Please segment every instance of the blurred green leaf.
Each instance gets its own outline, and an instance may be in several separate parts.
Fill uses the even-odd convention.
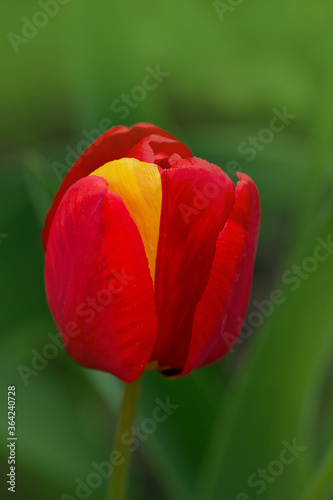
[[[286,298],[283,304],[275,307],[274,313],[267,321],[256,340],[247,368],[243,370],[238,400],[234,395],[235,387],[230,396],[230,405],[224,406],[213,429],[210,445],[206,454],[207,460],[199,484],[200,498],[217,498],[221,492],[231,497],[243,492],[250,492],[248,480],[260,468],[265,468],[280,455],[284,441],[296,441],[307,449],[290,467],[285,467],[282,478],[277,477],[270,485],[266,480],[267,496],[270,500],[289,494],[296,498],[300,496],[304,484],[313,467],[315,456],[310,424],[314,414],[308,410],[314,408],[332,350],[333,313],[330,306],[333,269],[333,260],[331,256],[324,262],[317,262],[317,269],[304,280],[299,279],[297,290],[291,291],[296,282],[287,286],[277,283],[277,288],[282,289]],[[307,231],[307,242],[298,249],[298,258],[293,262],[302,266],[318,244],[316,238],[320,236],[325,240],[330,235],[333,221],[331,213],[327,213],[325,224]],[[216,438],[220,428],[228,428],[228,436],[224,446]],[[319,298],[314,297],[314,290],[320,290]]]
[[[316,473],[313,478],[312,483],[308,484],[305,495],[303,496],[304,500],[331,500],[333,493],[333,445],[332,443],[326,455],[323,459],[321,464],[318,467]]]

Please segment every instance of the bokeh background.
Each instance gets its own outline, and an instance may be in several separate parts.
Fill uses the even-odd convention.
[[[232,165],[249,174],[258,185],[262,204],[262,224],[252,295],[248,312],[256,326],[246,328],[232,352],[218,364],[196,371],[180,381],[168,381],[156,373],[145,374],[138,424],[153,413],[156,397],[180,406],[143,441],[134,455],[128,499],[195,500],[282,500],[332,500],[333,468],[333,285],[333,256],[329,252],[325,261],[312,260],[319,237],[328,242],[333,232],[333,179],[332,156],[333,109],[333,3],[328,0],[301,0],[270,2],[262,0],[218,2],[193,0],[150,1],[54,0],[44,3],[31,0],[3,4],[1,19],[1,60],[0,281],[1,326],[0,347],[1,392],[1,497],[6,499],[7,450],[7,385],[17,385],[17,500],[104,498],[107,480],[76,497],[77,480],[85,482],[94,469],[92,463],[106,461],[111,451],[123,385],[111,376],[78,367],[60,347],[53,348],[54,358],[44,361],[39,357],[57,331],[47,307],[43,282],[43,254],[39,237],[44,218],[67,167],[87,139],[102,132],[106,126],[148,121],[168,130],[189,145],[194,154],[227,169]],[[159,69],[163,73],[154,89],[139,91],[149,71]],[[279,132],[266,132],[277,110],[290,116]],[[268,307],[273,289],[282,290],[284,303]],[[300,447],[284,455],[286,444]],[[256,140],[250,155],[247,142]],[[130,94],[130,105],[122,102]],[[291,463],[280,462],[285,455]]]

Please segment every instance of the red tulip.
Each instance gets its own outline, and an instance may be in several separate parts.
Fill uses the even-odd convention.
[[[236,339],[246,312],[251,286],[260,217],[259,197],[255,184],[247,175],[239,173],[237,187],[219,167],[193,156],[186,146],[164,131],[148,124],[137,124],[131,128],[115,127],[98,138],[76,162],[65,177],[47,216],[43,239],[46,255],[45,274],[47,295],[51,310],[68,352],[76,361],[84,366],[109,372],[126,382],[134,381],[146,369],[156,369],[168,376],[183,376],[195,368],[213,363],[226,354]]]

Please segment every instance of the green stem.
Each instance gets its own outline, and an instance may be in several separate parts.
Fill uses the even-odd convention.
[[[333,442],[331,446],[323,460],[322,464],[320,465],[309,489],[305,495],[303,500],[326,500],[328,496],[333,490]]]
[[[126,492],[128,471],[129,470],[130,456],[130,449],[122,441],[123,434],[129,431],[134,423],[137,409],[141,385],[141,377],[134,382],[125,385],[125,388],[122,405],[118,421],[115,445],[115,449],[123,459],[121,465],[115,465],[111,476],[111,480],[107,495],[107,500],[124,500]]]

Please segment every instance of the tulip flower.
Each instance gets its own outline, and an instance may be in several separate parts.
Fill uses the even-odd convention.
[[[226,354],[237,339],[246,311],[250,293],[260,218],[259,198],[255,183],[246,175],[239,172],[236,186],[219,167],[193,156],[187,147],[165,131],[148,124],[137,124],[131,128],[115,127],[101,136],[83,153],[66,175],[47,216],[43,236],[45,254],[45,278],[48,301],[68,353],[83,366],[108,372],[127,382],[119,420],[115,448],[123,462],[114,470],[107,498],[111,500],[124,500],[127,473],[131,452],[122,438],[134,422],[142,371],[157,370],[166,376],[176,378],[187,374],[196,368],[214,363]]]
[[[214,363],[226,354],[236,340],[246,312],[250,293],[260,217],[259,197],[255,184],[247,175],[239,172],[236,186],[220,168],[202,159],[193,157],[189,149],[167,132],[148,124],[138,124],[130,128],[116,127],[103,134],[83,153],[66,175],[46,219],[43,241],[46,254],[45,275],[47,295],[50,307],[69,354],[83,366],[108,372],[127,382],[135,381],[145,370],[157,370],[169,377],[184,376],[196,368]]]

